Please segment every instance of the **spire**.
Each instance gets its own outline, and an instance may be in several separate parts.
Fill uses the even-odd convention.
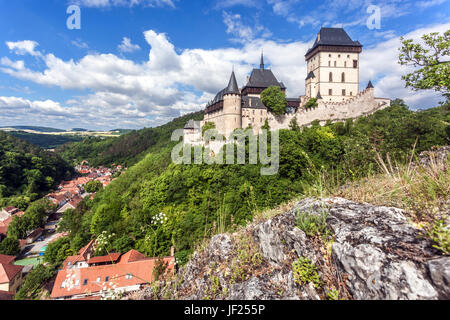
[[[370,79],[366,89],[373,88],[375,87],[373,85]]]
[[[263,70],[264,68],[264,61],[263,52],[262,50],[261,54],[260,69]]]
[[[233,70],[227,87],[225,93],[226,94],[239,94],[239,90],[236,79],[235,75],[234,70]]]

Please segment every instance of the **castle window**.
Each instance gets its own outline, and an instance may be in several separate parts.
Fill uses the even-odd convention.
[[[253,116],[255,114],[255,110],[253,110]]]
[[[342,56],[339,54],[338,57],[339,58]]]
[[[334,67],[338,66],[337,65],[337,63],[338,62],[334,61]]]
[[[328,61],[328,66],[331,67],[331,61]]]
[[[329,74],[329,82],[333,82],[333,76],[331,71]]]
[[[350,92],[350,96],[352,96],[352,92]]]
[[[344,67],[347,67],[347,62],[345,61],[344,63]]]
[[[344,88],[342,91],[342,95],[345,96],[346,96],[346,91]]]
[[[332,93],[332,89],[329,89],[329,94],[331,97]]]
[[[331,58],[331,54],[329,54],[330,59]]]
[[[350,58],[350,55],[347,55],[347,58]]]
[[[357,60],[353,60],[353,68],[357,68],[358,67],[358,63]]]
[[[344,71],[341,75],[341,82],[345,82],[345,74]]]

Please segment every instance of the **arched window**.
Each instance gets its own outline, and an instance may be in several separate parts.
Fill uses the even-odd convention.
[[[329,82],[333,82],[333,76],[331,71],[329,74]]]
[[[345,73],[343,72],[341,76],[341,82],[345,82]]]

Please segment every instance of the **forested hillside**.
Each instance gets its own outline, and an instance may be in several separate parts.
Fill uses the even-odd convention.
[[[73,168],[57,154],[45,151],[38,147],[27,142],[12,136],[4,132],[0,132],[0,207],[11,205],[24,209],[29,203],[57,185],[62,180],[68,178],[73,175]]]
[[[308,128],[294,128],[280,131],[280,171],[274,176],[260,176],[261,165],[174,165],[170,158],[171,149],[170,134],[175,127],[182,127],[188,117],[161,127],[132,133],[123,137],[120,143],[75,144],[63,151],[66,157],[94,157],[94,150],[101,150],[101,161],[110,162],[124,161],[147,150],[149,146],[156,146],[144,158],[97,195],[93,200],[87,200],[75,211],[69,211],[64,215],[62,225],[64,230],[70,231],[70,238],[54,245],[67,249],[67,240],[74,252],[92,238],[100,236],[103,240],[97,250],[98,255],[105,252],[125,252],[132,247],[151,256],[168,254],[171,246],[176,247],[176,258],[184,263],[196,245],[216,234],[247,223],[257,211],[273,207],[296,196],[311,196],[320,195],[328,190],[376,173],[381,171],[377,161],[377,152],[382,158],[389,154],[393,166],[410,161],[412,149],[417,154],[434,146],[450,144],[450,117],[447,106],[416,112],[411,111],[401,100],[395,100],[391,107],[359,120],[320,126],[316,124]],[[133,145],[125,149],[128,139],[136,143],[145,141],[145,147],[136,149]],[[84,154],[76,155],[78,148]]]
[[[166,145],[170,138],[173,130],[183,127],[189,119],[203,120],[203,112],[196,112],[198,113],[189,114],[175,119],[167,124],[154,128],[147,128],[140,130],[135,130],[128,133],[124,134],[117,138],[104,138],[90,137],[80,142],[70,143],[60,147],[56,151],[65,159],[69,161],[79,162],[87,159],[92,166],[96,166],[103,165],[107,166],[114,163],[129,166],[136,163],[144,157],[148,152],[150,147],[155,150]]]

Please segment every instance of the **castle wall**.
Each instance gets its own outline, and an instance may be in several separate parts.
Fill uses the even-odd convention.
[[[347,119],[352,119],[368,115],[385,108],[390,105],[390,99],[374,98],[374,88],[368,88],[357,95],[343,102],[327,102],[323,100],[318,100],[318,106],[315,108],[307,110],[300,108],[295,114],[279,116],[275,116],[269,112],[269,125],[272,130],[284,129],[289,128],[290,121],[296,116],[298,125],[301,126],[309,125],[314,121],[319,120],[323,124],[329,120],[333,122],[343,121]]]

